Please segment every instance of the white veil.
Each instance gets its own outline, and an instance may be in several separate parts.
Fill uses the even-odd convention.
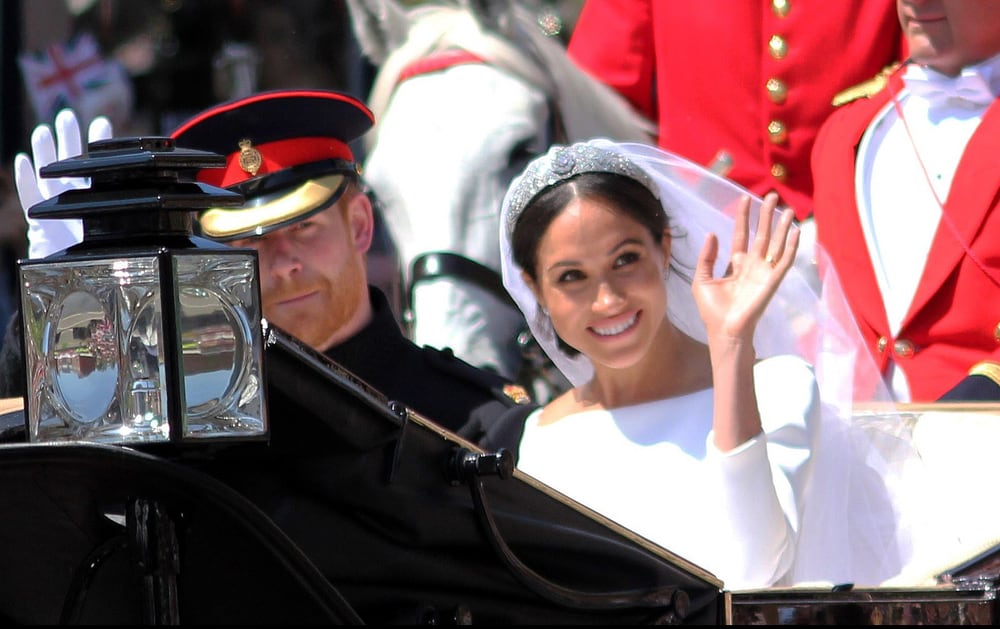
[[[758,360],[781,354],[796,354],[813,366],[825,410],[814,439],[811,487],[804,493],[798,557],[787,584],[809,582],[877,584],[897,574],[907,559],[907,532],[891,489],[899,475],[916,460],[908,435],[909,427],[901,420],[874,424],[855,418],[855,403],[888,403],[891,399],[869,354],[842,295],[839,280],[818,244],[813,260],[801,260],[788,273],[757,327],[754,342]],[[666,275],[668,317],[681,331],[704,343],[707,337],[691,292],[690,279],[707,232],[715,233],[720,242],[715,274],[721,276],[729,263],[735,212],[740,198],[751,195],[750,227],[756,226],[762,201],[739,186],[697,164],[653,146],[596,139],[567,146],[555,146],[534,161],[512,183],[502,204],[500,237],[503,283],[522,311],[536,340],[573,385],[589,381],[594,370],[584,355],[571,356],[560,350],[550,319],[540,308],[512,258],[511,237],[522,209],[543,189],[582,172],[611,172],[632,177],[652,191],[665,207],[673,237],[671,245],[671,271]]]

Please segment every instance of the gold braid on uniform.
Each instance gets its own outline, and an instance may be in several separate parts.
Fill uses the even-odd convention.
[[[988,378],[1000,387],[1000,363],[989,361],[982,361],[971,368],[968,373],[969,376],[980,375]]]
[[[898,62],[884,68],[873,78],[856,85],[848,88],[836,94],[832,101],[833,106],[838,107],[861,98],[869,98],[882,90],[887,85],[889,76],[898,69],[901,64]]]

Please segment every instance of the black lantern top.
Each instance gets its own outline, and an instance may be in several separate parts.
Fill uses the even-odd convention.
[[[194,212],[212,207],[240,207],[245,200],[241,194],[196,181],[194,176],[203,168],[225,168],[225,157],[211,152],[178,148],[170,137],[129,137],[92,142],[85,154],[46,165],[39,171],[42,177],[90,177],[91,187],[66,191],[29,209],[28,216],[35,219],[83,219],[84,244],[119,244],[126,239],[133,246],[147,241],[164,245],[164,239],[189,241],[194,232]],[[198,246],[218,246],[209,241]]]

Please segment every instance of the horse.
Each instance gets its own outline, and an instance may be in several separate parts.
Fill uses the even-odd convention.
[[[376,195],[399,256],[407,302],[405,321],[411,338],[419,344],[451,348],[460,358],[528,385],[542,402],[566,385],[532,345],[523,316],[506,294],[500,279],[499,218],[502,199],[511,180],[533,158],[551,146],[602,136],[624,141],[653,142],[654,126],[613,90],[583,72],[566,54],[565,46],[539,28],[538,15],[522,2],[495,1],[428,3],[405,7],[394,0],[347,0],[359,48],[377,69],[367,102],[375,115],[375,126],[364,139],[363,177]]]

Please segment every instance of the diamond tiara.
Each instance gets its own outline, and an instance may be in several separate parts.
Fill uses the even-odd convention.
[[[594,172],[603,172],[616,174],[628,177],[639,182],[651,192],[655,198],[659,198],[659,191],[652,179],[646,172],[620,153],[585,142],[580,142],[567,146],[554,146],[544,155],[531,162],[516,182],[510,193],[506,229],[512,233],[521,212],[540,192],[565,180],[583,173]]]

